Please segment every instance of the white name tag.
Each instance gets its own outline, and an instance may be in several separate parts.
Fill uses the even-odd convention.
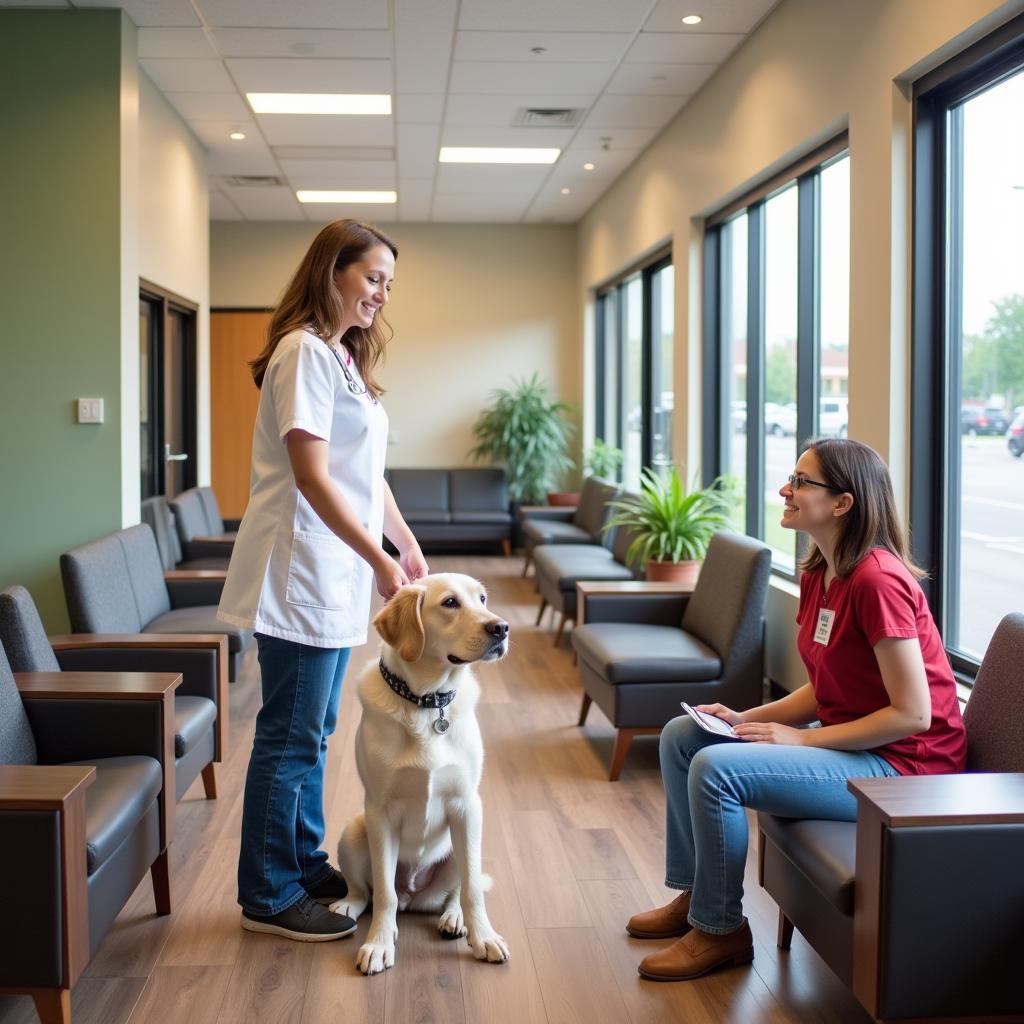
[[[814,642],[823,645],[828,645],[835,618],[836,611],[822,608],[819,612],[816,629],[813,638]]]

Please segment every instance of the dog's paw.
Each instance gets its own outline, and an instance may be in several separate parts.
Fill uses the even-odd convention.
[[[340,914],[348,917],[355,921],[364,913],[368,905],[367,899],[355,897],[351,893],[347,896],[331,904],[328,909],[337,914]]]
[[[453,910],[444,911],[438,922],[438,931],[444,939],[456,939],[467,934],[461,907]]]
[[[356,959],[357,968],[365,975],[371,975],[380,973],[389,968],[393,967],[395,962],[395,944],[393,940],[382,939],[378,941],[367,941],[359,950]]]
[[[492,963],[502,963],[508,961],[511,955],[509,948],[504,938],[492,931],[488,933],[470,934],[467,940],[475,958],[479,960],[485,960]]]

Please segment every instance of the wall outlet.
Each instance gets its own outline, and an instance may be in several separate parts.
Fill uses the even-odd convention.
[[[101,398],[78,398],[78,424],[102,424],[104,421],[104,400]]]

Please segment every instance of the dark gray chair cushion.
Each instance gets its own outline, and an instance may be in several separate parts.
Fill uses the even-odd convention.
[[[0,642],[0,764],[9,765],[25,765],[37,763],[37,751],[34,737],[9,663],[2,644]]]
[[[758,824],[764,833],[823,896],[843,914],[852,916],[853,908],[856,855],[856,823],[829,820],[780,818],[770,814],[762,813],[758,815]]]
[[[499,469],[481,469],[454,469],[449,471],[449,496],[453,521],[482,521],[511,522],[505,470]]]
[[[406,519],[418,519],[423,521],[446,522],[450,513],[449,476],[447,469],[420,469],[398,468],[390,470],[389,476],[390,486],[397,505]],[[424,519],[429,514],[444,515],[444,519]]]
[[[1011,613],[1001,620],[986,650],[964,713],[968,742],[968,771],[985,772],[1024,772],[1024,613]]]
[[[246,648],[253,638],[253,631],[246,629],[232,626],[216,619],[217,607],[212,605],[202,605],[176,609],[169,611],[146,623],[140,631],[148,633],[222,634],[228,637],[229,654],[235,654]]]
[[[92,759],[67,763],[93,765],[96,769],[96,780],[87,788],[85,796],[86,810],[87,872],[90,876],[103,865],[133,831],[140,820],[159,795],[162,784],[161,765],[154,759],[142,755]]]
[[[707,681],[716,679],[722,674],[722,662],[714,650],[695,637],[676,627],[625,623],[601,623],[581,626],[574,631],[573,642],[581,660],[585,662],[599,675],[612,684]]]
[[[154,535],[148,526],[140,524],[78,547],[62,555],[60,561],[65,592],[72,629],[76,632],[109,633],[130,633],[142,631],[145,624],[170,610],[170,603],[163,577],[163,571]]]
[[[475,511],[456,511],[451,514],[451,522],[459,524],[480,524],[509,525],[513,522],[510,512],[497,511],[477,510]]]
[[[212,701],[205,697],[175,695],[175,757],[180,759],[190,752],[213,726],[216,719],[216,707]]]
[[[162,566],[166,570],[173,570],[183,558],[173,514],[165,496],[156,496],[145,500],[141,504],[141,521],[150,527],[155,536]]]
[[[192,489],[183,492],[168,501],[174,517],[178,535],[184,550],[187,543],[199,536],[209,536],[222,530],[211,531],[207,517],[207,511],[197,490]]]
[[[46,632],[30,594],[25,588],[15,585],[0,592],[0,640],[3,644],[12,670],[16,672],[43,672],[60,671],[60,666],[48,640]]]
[[[539,588],[547,581],[560,591],[574,590],[578,580],[611,580],[632,578],[628,569],[615,561],[610,551],[597,545],[547,545],[537,548],[533,556]]]
[[[207,534],[212,536],[225,535],[225,526],[219,508],[215,493],[212,487],[205,486],[196,488],[206,518],[207,528]]]
[[[528,547],[552,544],[576,544],[599,543],[592,535],[574,523],[540,519],[525,519],[522,525],[522,531]]]

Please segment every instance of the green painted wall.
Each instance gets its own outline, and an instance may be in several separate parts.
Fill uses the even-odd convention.
[[[121,527],[120,358],[121,334],[121,212],[120,189],[122,15],[118,10],[35,11],[0,10],[0,192],[3,202],[0,284],[0,587],[20,582],[31,590],[50,632],[68,628],[57,560],[63,550]],[[106,421],[100,426],[76,424],[76,398],[103,397]]]

